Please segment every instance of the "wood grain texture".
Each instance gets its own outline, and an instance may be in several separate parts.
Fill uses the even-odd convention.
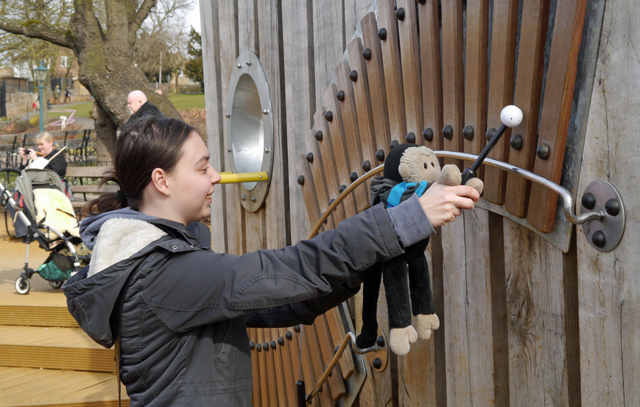
[[[340,60],[345,47],[342,0],[329,0],[317,2],[309,2],[313,9],[313,34],[314,66],[316,106],[321,106],[326,88],[329,84],[333,75],[335,67]]]
[[[292,0],[282,0],[282,7],[287,12],[286,24],[282,24],[283,36],[282,48],[283,52],[285,94],[279,104],[284,104],[286,113],[286,125],[287,159],[289,163],[295,162],[298,156],[308,152],[305,143],[304,136],[312,124],[312,118],[315,107],[314,68],[311,63],[313,59],[313,45],[312,22],[308,22],[308,15],[312,14],[309,3]],[[307,237],[313,226],[309,224],[302,201],[302,195],[297,181],[297,174],[292,173],[290,166],[289,177],[289,206],[290,210],[288,216],[291,227],[291,244]]]
[[[518,12],[518,0],[500,0],[493,3],[493,18],[489,93],[487,128],[497,130],[501,126],[500,113],[505,106],[513,104],[513,97],[515,66],[515,60]],[[488,201],[500,205],[504,204],[506,181],[506,172],[493,167],[485,166],[485,186],[483,196]],[[507,161],[509,152],[509,140],[511,136],[511,130],[507,129],[489,155],[489,157],[500,161]]]
[[[640,397],[639,383],[640,355],[637,346],[639,334],[635,328],[639,324],[637,311],[640,305],[638,266],[640,258],[636,243],[640,240],[640,192],[638,188],[638,165],[640,161],[640,151],[637,141],[637,129],[640,124],[640,118],[636,113],[640,107],[640,87],[637,79],[640,74],[637,49],[638,27],[634,22],[640,17],[640,11],[632,1],[606,3],[599,51],[583,156],[577,200],[581,200],[583,191],[594,180],[603,179],[613,184],[621,196],[626,209],[626,226],[621,242],[613,251],[606,253],[597,252],[586,240],[581,227],[577,228],[579,318],[580,345],[581,395],[582,405],[633,405]]]
[[[517,75],[518,80],[515,86],[514,104],[523,111],[523,122],[518,126],[512,129],[512,136],[520,135],[522,139],[522,149],[518,150],[511,148],[509,152],[509,163],[529,171],[533,171],[538,130],[539,111],[544,63],[544,52],[549,16],[549,2],[545,0],[529,1],[523,5],[521,31],[527,35],[520,35]],[[509,172],[507,179],[505,209],[516,216],[526,218],[531,182]]]
[[[397,20],[395,16],[395,8],[393,0],[379,0],[377,5],[378,7],[378,30],[382,29],[386,30],[386,39],[380,41],[383,58],[383,62],[387,103],[391,136],[391,140],[396,140],[400,143],[402,143],[407,132],[405,113],[404,97],[402,81],[402,69],[400,57],[399,41],[397,27]]]
[[[561,178],[576,75],[578,53],[580,46],[587,4],[587,0],[568,0],[558,3],[556,14],[556,21],[567,22],[563,24],[555,24],[554,29],[542,110],[541,114],[538,144],[548,144],[550,151],[548,160],[542,160],[536,157],[534,168],[534,172],[558,184]],[[553,228],[557,203],[557,194],[534,183],[531,190],[531,199],[529,205],[528,222],[542,232],[549,233]]]
[[[423,135],[419,135],[425,145],[433,150],[443,150],[443,139],[441,131],[443,127],[443,118],[442,75],[440,45],[440,25],[437,0],[427,0],[424,5],[418,4],[420,39],[420,50],[422,77],[423,113],[424,130],[430,129],[433,135],[432,140],[427,140]]]
[[[305,143],[307,147],[307,151],[313,155],[313,160],[309,162],[305,153],[305,158],[309,164],[313,178],[317,201],[320,212],[320,217],[328,209],[330,200],[327,189],[327,180],[319,144],[315,137],[316,129],[312,129],[305,138]],[[337,210],[339,214],[342,209],[341,207],[334,209],[334,213],[330,214],[325,223],[324,228],[334,228],[337,223],[333,216],[339,216],[336,212]],[[312,227],[315,227],[316,222],[312,223]],[[310,235],[306,234],[305,239]]]

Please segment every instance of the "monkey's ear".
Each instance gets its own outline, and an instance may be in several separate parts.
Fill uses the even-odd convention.
[[[410,177],[411,175],[411,170],[408,164],[404,163],[401,163],[398,168],[399,173],[404,181]]]

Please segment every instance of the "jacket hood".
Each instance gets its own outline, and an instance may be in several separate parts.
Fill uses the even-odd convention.
[[[389,178],[381,177],[376,177],[372,179],[370,186],[370,196],[371,206],[372,206],[380,202],[380,195],[396,186],[399,183]]]
[[[130,208],[125,208],[119,210],[107,212],[96,215],[89,216],[83,219],[80,224],[80,233],[83,241],[90,250],[93,250],[96,238],[103,224],[110,219],[128,219],[144,221],[151,221],[159,218],[153,217],[134,210]]]

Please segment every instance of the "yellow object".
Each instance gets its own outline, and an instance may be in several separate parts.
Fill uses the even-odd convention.
[[[257,182],[268,181],[269,177],[267,172],[242,173],[236,174],[229,172],[220,172],[221,178],[220,184],[234,183],[253,182]]]

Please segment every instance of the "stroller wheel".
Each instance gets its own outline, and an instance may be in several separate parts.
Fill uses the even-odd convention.
[[[28,294],[30,290],[30,281],[29,279],[22,276],[20,276],[16,279],[15,284],[15,288],[18,293],[22,295]]]
[[[63,285],[64,281],[49,281],[49,284],[52,288],[57,289],[58,289]]]

